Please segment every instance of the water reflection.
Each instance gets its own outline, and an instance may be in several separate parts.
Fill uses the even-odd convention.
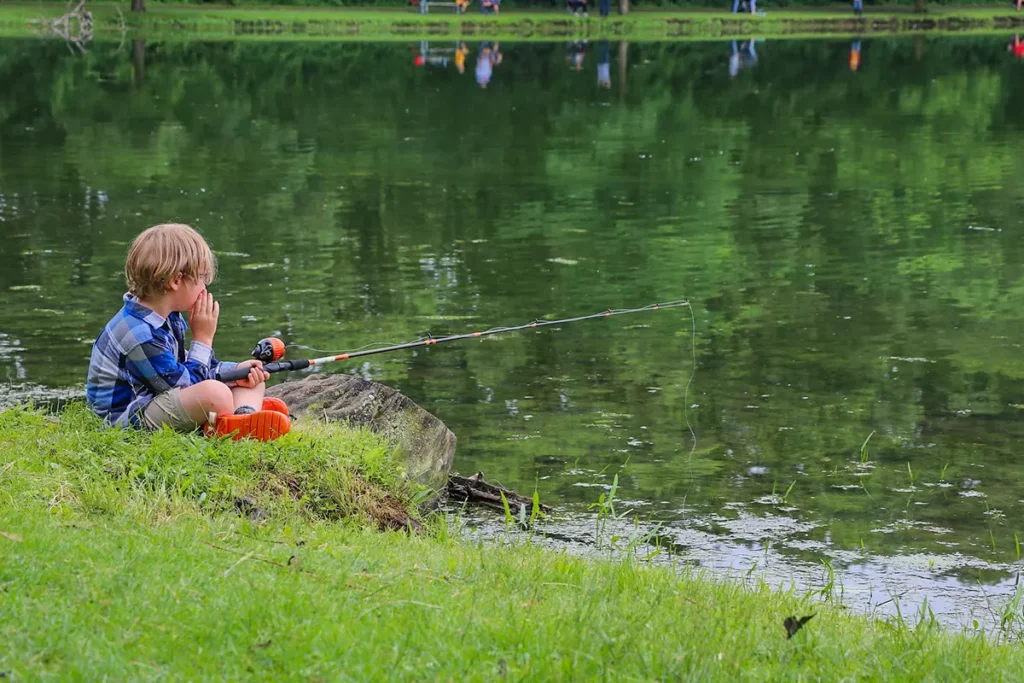
[[[739,71],[744,68],[750,68],[757,64],[758,60],[755,45],[756,41],[752,39],[744,41],[731,40],[731,48],[729,60],[729,73],[730,77],[734,77],[738,75]]]
[[[81,384],[92,341],[121,295],[124,246],[140,229],[159,220],[185,220],[203,231],[221,260],[219,355],[239,358],[263,335],[326,352],[679,298],[694,301],[696,336],[688,316],[660,314],[619,324],[595,323],[369,360],[344,370],[392,384],[445,420],[460,437],[458,465],[580,511],[614,478],[641,515],[756,553],[740,526],[785,518],[804,531],[782,538],[772,551],[796,568],[859,553],[880,565],[900,557],[961,558],[955,578],[1004,588],[1020,533],[1024,386],[1018,332],[1024,320],[1024,255],[1016,235],[1023,216],[1019,68],[1002,37],[965,40],[738,42],[663,45],[599,41],[583,45],[424,43],[405,45],[132,43],[93,45],[87,54],[71,56],[60,44],[7,40],[0,65],[0,206],[5,314],[0,320],[0,372],[9,381],[61,387]]]
[[[599,88],[611,88],[610,61],[610,48],[607,40],[603,39],[599,41],[598,50],[597,79]]]
[[[503,55],[500,51],[499,43],[482,42],[480,45],[477,57],[475,75],[477,81],[481,88],[486,88],[491,79],[494,67],[500,64],[503,59]]]

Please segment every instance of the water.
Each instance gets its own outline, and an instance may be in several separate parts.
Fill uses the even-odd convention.
[[[459,437],[457,470],[477,471],[561,508],[552,530],[573,545],[594,527],[587,506],[618,477],[620,509],[664,525],[661,531],[691,561],[742,574],[754,564],[771,579],[819,586],[826,558],[862,608],[904,593],[911,607],[926,598],[950,624],[985,618],[1012,592],[1021,533],[1024,418],[1022,192],[1022,69],[999,36],[971,39],[864,41],[854,73],[849,40],[742,44],[608,44],[608,68],[598,76],[604,44],[501,44],[501,63],[478,65],[481,45],[471,43],[463,75],[456,71],[452,44],[419,45],[156,42],[96,45],[75,57],[60,42],[0,41],[0,257],[0,376],[19,391],[65,390],[82,384],[92,340],[119,305],[125,244],[150,223],[180,219],[201,229],[220,257],[218,355],[241,359],[257,338],[279,334],[296,357],[532,321],[688,297],[693,309],[668,310],[384,356],[332,367],[393,385],[444,420]]]

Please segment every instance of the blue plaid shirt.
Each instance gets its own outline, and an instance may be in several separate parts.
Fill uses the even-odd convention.
[[[125,293],[123,307],[108,323],[94,344],[88,374],[86,389],[87,401],[94,411],[111,425],[140,427],[142,410],[158,395],[174,388],[184,388],[213,377],[218,370],[234,368],[236,363],[216,361],[210,346],[194,340],[186,356],[183,343],[187,324],[180,312],[173,312],[166,318],[140,304],[133,295]]]

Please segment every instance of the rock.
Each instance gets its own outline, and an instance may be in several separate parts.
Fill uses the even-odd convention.
[[[420,407],[410,399],[392,388],[347,374],[318,374],[310,375],[304,379],[282,383],[268,388],[267,394],[285,400],[292,414],[301,419],[305,416],[346,422],[354,426],[365,426],[387,438],[398,447],[406,461],[405,468],[410,478],[439,493],[445,488],[455,455],[456,437],[442,421]]]

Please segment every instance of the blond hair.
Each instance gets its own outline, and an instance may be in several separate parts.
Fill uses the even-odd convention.
[[[160,295],[167,291],[168,283],[180,274],[191,280],[201,279],[207,284],[211,283],[216,273],[216,262],[208,244],[196,230],[185,224],[168,223],[156,225],[145,230],[134,239],[129,247],[125,268],[125,275],[129,292],[141,299]]]

